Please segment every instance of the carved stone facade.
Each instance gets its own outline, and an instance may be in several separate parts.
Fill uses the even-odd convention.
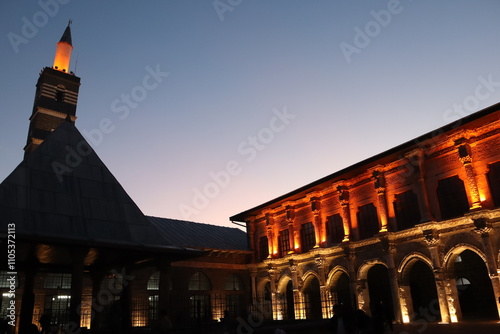
[[[500,104],[497,104],[363,161],[261,205],[231,217],[233,221],[246,222],[252,249],[257,253],[251,266],[254,303],[272,305],[267,317],[277,319],[317,319],[331,317],[333,304],[345,304],[371,313],[371,308],[382,305],[391,311],[396,322],[409,322],[422,319],[447,323],[471,319],[498,319],[500,312],[499,248],[500,242]],[[290,237],[290,252],[282,252],[284,230]],[[270,246],[263,254],[262,244]]]

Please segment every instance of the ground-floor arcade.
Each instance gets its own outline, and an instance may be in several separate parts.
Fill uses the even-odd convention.
[[[332,307],[336,304],[348,305],[371,314],[373,307],[383,305],[393,317],[395,322],[406,323],[417,321],[452,323],[470,320],[498,320],[500,312],[500,286],[496,237],[478,220],[475,224],[464,225],[452,233],[439,233],[431,224],[423,225],[418,232],[413,230],[415,236],[420,232],[420,237],[408,238],[409,233],[397,235],[381,234],[362,243],[345,243],[331,248],[317,248],[305,254],[293,254],[277,259],[268,259],[252,267],[253,284],[256,290],[254,302],[267,311],[266,316],[273,320],[308,319],[326,319],[333,315]]]

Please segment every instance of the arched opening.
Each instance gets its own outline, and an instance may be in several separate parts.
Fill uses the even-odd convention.
[[[295,318],[294,296],[293,285],[292,281],[289,276],[285,276],[281,278],[278,287],[278,295],[276,299],[274,307],[275,311],[275,320],[294,320]]]
[[[420,319],[424,319],[427,321],[439,321],[441,318],[438,298],[434,275],[430,267],[422,261],[418,259],[411,267],[409,271],[409,284],[414,314],[411,318],[412,321]]]
[[[303,293],[304,295],[304,307],[306,319],[312,319],[316,320],[318,319],[322,319],[322,308],[321,301],[320,284],[318,279],[315,275],[310,275],[306,280],[304,284],[305,285]]]
[[[342,272],[331,286],[330,290],[332,298],[332,305],[338,304],[339,305],[348,305],[352,306],[353,304],[352,296],[349,279],[348,275],[344,272]]]
[[[295,319],[295,309],[294,304],[293,287],[292,280],[289,280],[286,287],[286,309],[285,313],[286,315],[286,319],[291,320]]]
[[[463,250],[455,259],[453,272],[456,284],[462,316],[463,320],[475,320],[498,319],[498,312],[496,306],[496,302],[490,278],[489,277],[487,268],[483,260],[475,252],[468,250]]]
[[[211,284],[210,280],[206,274],[202,272],[196,272],[190,279],[188,285],[188,290],[192,291],[190,298],[190,317],[198,319],[210,319],[212,315],[211,312],[211,303],[210,296]]]
[[[272,319],[272,297],[271,284],[268,280],[264,286],[264,287],[261,298],[261,308],[265,319]]]
[[[231,316],[236,317],[244,314],[245,301],[244,300],[244,288],[242,279],[236,274],[232,274],[227,277],[225,284],[226,296],[226,304],[225,311],[228,311]]]
[[[377,307],[383,307],[389,316],[394,317],[391,288],[390,287],[388,270],[384,265],[380,264],[374,264],[369,270],[367,274],[368,288],[369,292],[370,304],[370,308]]]

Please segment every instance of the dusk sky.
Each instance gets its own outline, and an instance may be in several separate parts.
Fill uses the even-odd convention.
[[[52,65],[56,45],[71,18],[73,49],[71,68],[81,79],[76,125],[124,188],[145,214],[233,227],[230,217],[481,109],[500,101],[500,1],[428,0],[375,1],[219,0],[136,1],[54,0],[29,1],[3,0],[0,5],[1,62],[0,117],[0,182],[22,161],[38,74],[43,68]]]

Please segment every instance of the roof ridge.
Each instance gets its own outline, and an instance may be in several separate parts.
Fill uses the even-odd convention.
[[[145,215],[148,218],[150,218],[164,219],[168,220],[182,222],[195,224],[212,226],[217,227],[231,229],[236,229],[241,230],[235,227],[231,227],[213,224],[185,220],[173,218],[161,217],[157,216]]]

